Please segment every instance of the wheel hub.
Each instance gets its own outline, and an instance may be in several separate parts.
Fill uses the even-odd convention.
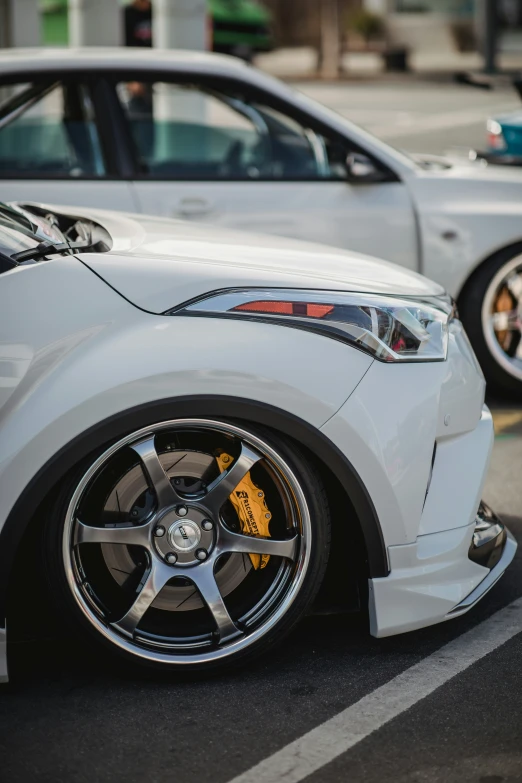
[[[207,555],[213,548],[214,543],[214,524],[209,529],[205,529],[204,524],[208,522],[208,516],[198,509],[190,508],[184,509],[181,518],[179,510],[169,510],[164,516],[160,517],[158,527],[166,532],[162,535],[154,535],[154,547],[159,556],[168,563],[178,566],[188,566],[200,564],[206,557],[201,557],[200,551],[204,551]],[[168,557],[174,553],[177,559]]]
[[[181,522],[176,522],[169,528],[168,535],[172,547],[180,552],[188,552],[196,548],[200,541],[201,537],[201,531],[197,525],[191,520],[185,520]]]

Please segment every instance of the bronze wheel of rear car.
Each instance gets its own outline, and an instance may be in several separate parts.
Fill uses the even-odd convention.
[[[477,271],[468,284],[459,303],[461,316],[490,387],[496,390],[520,395],[522,391],[522,245],[501,252]]]
[[[159,667],[212,668],[261,651],[287,632],[308,608],[321,583],[328,555],[330,527],[324,488],[301,453],[272,434],[254,431],[227,422],[195,419],[164,421],[121,438],[67,481],[47,527],[49,576],[70,613],[110,648],[136,661]]]

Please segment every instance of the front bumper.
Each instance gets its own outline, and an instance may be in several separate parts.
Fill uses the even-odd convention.
[[[517,549],[517,543],[511,533],[482,502],[472,525],[443,532],[420,536],[414,544],[389,548],[391,572],[387,578],[370,580],[370,629],[373,636],[383,637],[413,630],[456,617],[469,611],[498,581],[513,559]]]
[[[503,574],[514,558],[518,544],[510,532],[493,512],[482,501],[480,505],[475,524],[475,529],[469,551],[469,559],[490,569],[488,574],[472,592],[446,615],[448,620],[466,612],[470,609],[493,587]]]

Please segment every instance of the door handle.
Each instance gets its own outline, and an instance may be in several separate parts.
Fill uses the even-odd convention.
[[[207,199],[200,197],[188,197],[180,200],[177,213],[183,217],[188,218],[193,218],[202,217],[212,212],[214,206]]]

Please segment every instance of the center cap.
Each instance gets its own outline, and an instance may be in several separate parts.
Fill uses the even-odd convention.
[[[182,552],[187,552],[196,548],[201,540],[201,531],[198,525],[190,520],[185,519],[174,523],[169,529],[168,536],[170,543],[175,550]]]

